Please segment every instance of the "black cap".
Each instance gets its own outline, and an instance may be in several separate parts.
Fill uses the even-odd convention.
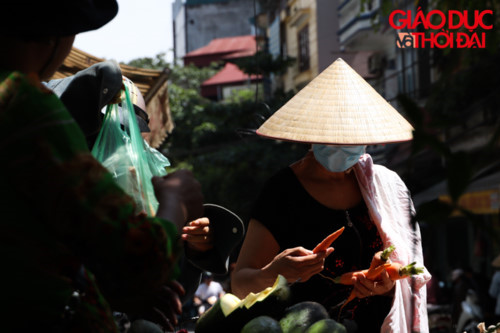
[[[9,35],[28,36],[68,36],[77,34],[83,32],[97,29],[109,22],[115,17],[118,11],[118,5],[116,0],[6,0],[2,2],[0,13],[0,25],[1,33]]]

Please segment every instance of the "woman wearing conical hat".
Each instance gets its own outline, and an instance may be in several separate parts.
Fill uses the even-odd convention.
[[[314,301],[323,304],[333,318],[345,324],[349,332],[428,332],[425,283],[431,278],[427,270],[411,279],[392,281],[384,271],[375,282],[359,276],[352,287],[334,283],[333,279],[347,272],[368,268],[375,253],[392,245],[396,247],[389,260],[406,265],[416,260],[418,266],[423,266],[420,232],[411,222],[413,207],[407,188],[397,174],[380,165],[374,165],[370,156],[364,152],[367,145],[408,141],[412,139],[412,126],[362,78],[342,60],[338,59],[267,120],[256,132],[260,135],[268,138],[311,144],[311,149],[302,159],[282,170],[268,180],[255,204],[247,232],[232,278],[232,290],[239,297],[262,290],[272,284],[278,274],[284,275],[291,284],[293,302]],[[314,254],[311,250],[326,236],[343,227],[343,234],[325,251]],[[341,308],[353,289],[356,298]]]

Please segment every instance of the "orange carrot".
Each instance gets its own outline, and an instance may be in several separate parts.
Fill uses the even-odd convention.
[[[346,285],[353,285],[353,277],[360,275],[360,274],[371,280],[376,279],[382,272],[387,265],[387,261],[390,255],[394,250],[396,248],[392,245],[382,251],[377,252],[374,256],[368,269],[349,272],[345,273],[340,276],[333,279],[334,282]]]
[[[374,277],[370,279],[372,279],[376,278],[384,269],[389,267],[390,265],[391,264],[387,263],[374,268],[375,269],[369,269],[347,273],[343,275],[353,273],[354,273],[355,275],[360,274],[366,275],[364,276],[368,278],[370,277],[366,274],[372,273]],[[340,321],[340,316],[342,311],[344,307],[356,297],[354,293],[354,287],[349,296],[344,302],[341,307],[339,311],[338,319],[336,320]],[[354,285],[353,284],[352,277],[346,284]]]
[[[328,236],[322,241],[313,249],[313,253],[317,253],[319,252],[326,251],[335,240],[341,235],[345,228],[346,227],[341,227],[341,228],[334,232]]]
[[[390,279],[394,281],[406,278],[407,277],[419,274],[424,272],[424,268],[422,267],[415,267],[416,263],[417,262],[414,262],[405,266],[399,263],[394,262],[385,267],[385,268],[389,275]]]
[[[354,283],[354,279],[352,278],[362,275],[371,280],[373,280],[379,276],[390,264],[388,263],[383,265],[376,267],[372,269],[367,269],[349,272],[343,274],[333,279],[334,282],[337,283],[345,285],[353,285]]]
[[[392,263],[387,263],[375,267],[363,270],[345,273],[339,277],[333,279],[335,282],[340,283],[347,285],[354,285],[353,277],[363,275],[368,279],[373,280],[379,276],[385,269],[390,267]],[[348,298],[344,302],[339,310],[338,321],[340,320],[340,316],[342,311],[344,307],[356,297],[354,293],[354,287]],[[338,278],[338,282],[336,281]]]
[[[344,275],[348,276],[352,274],[349,280],[346,278],[344,282],[349,282],[347,283],[342,283],[345,284],[354,285],[353,281],[352,276],[356,276],[363,275],[367,278],[373,279],[377,277],[385,268],[390,266],[390,264],[388,263],[376,267],[372,269],[367,269],[359,271],[352,272],[346,273],[338,278],[342,278]],[[354,287],[349,296],[342,305],[339,311],[338,319],[339,321],[340,317],[342,311],[344,307],[356,297],[354,293]]]
[[[383,264],[372,269],[369,268],[367,273],[365,273],[365,276],[367,279],[374,280],[387,268],[390,266],[390,263],[385,263],[387,264]]]
[[[389,258],[390,254],[394,251],[395,247],[393,244],[382,251],[378,251],[373,257],[369,269],[372,269],[378,266],[385,264]]]

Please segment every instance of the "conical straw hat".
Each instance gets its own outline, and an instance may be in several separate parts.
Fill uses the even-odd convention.
[[[339,57],[335,62],[322,72],[260,126],[256,133],[262,136],[275,139],[300,142],[346,145],[365,145],[407,141],[412,139],[412,126],[367,82]]]

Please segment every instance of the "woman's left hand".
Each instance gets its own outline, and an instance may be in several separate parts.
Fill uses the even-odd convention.
[[[354,292],[357,298],[361,298],[373,296],[378,295],[392,295],[393,290],[396,283],[390,279],[388,274],[385,270],[380,274],[380,278],[375,281],[368,279],[364,276],[360,276],[356,277],[356,281],[354,284]]]
[[[187,242],[187,246],[192,250],[196,251],[203,252],[207,251],[213,248],[213,232],[210,226],[210,222],[208,218],[203,217],[190,222],[187,225],[183,227],[182,232],[181,238]]]

